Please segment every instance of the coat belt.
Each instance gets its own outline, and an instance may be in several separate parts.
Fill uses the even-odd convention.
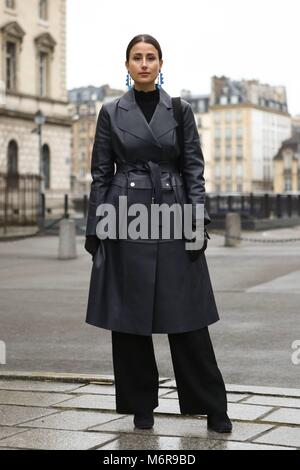
[[[179,173],[179,169],[176,165],[166,161],[154,162],[150,161],[144,162],[139,161],[139,162],[130,163],[128,162],[117,165],[117,171],[115,175],[116,176],[121,173],[125,173],[127,177],[127,190],[129,185],[129,173],[135,170],[148,173],[150,175],[152,186],[152,203],[163,204],[162,189],[162,173],[170,173],[171,175],[170,181],[175,193],[176,200],[178,203],[182,203],[181,199],[178,192],[178,185],[182,185],[182,179]]]

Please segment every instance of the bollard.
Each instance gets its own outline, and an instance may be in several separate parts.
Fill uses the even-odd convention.
[[[72,219],[64,219],[60,221],[59,228],[59,250],[58,259],[72,259],[77,258],[76,245],[76,240],[75,221]]]
[[[239,213],[233,212],[229,212],[226,214],[225,229],[225,241],[224,246],[236,246],[240,244],[240,239],[230,238],[228,236],[239,237],[241,236],[241,217]]]

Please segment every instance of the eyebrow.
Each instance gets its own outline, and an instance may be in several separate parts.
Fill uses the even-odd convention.
[[[155,55],[152,51],[151,53],[147,53],[147,55]],[[142,55],[142,53],[134,53],[134,55]]]

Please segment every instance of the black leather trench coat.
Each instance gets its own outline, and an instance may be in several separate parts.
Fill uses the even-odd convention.
[[[101,241],[93,259],[87,307],[86,322],[94,326],[126,333],[149,335],[153,333],[178,333],[198,329],[218,321],[219,317],[204,251],[195,262],[188,256],[184,238],[176,239],[172,230],[168,239],[163,239],[160,224],[158,240],[149,238],[149,230],[146,237],[120,239],[117,218],[116,223],[117,238],[110,237]],[[176,132],[177,122],[174,117],[171,98],[164,89],[160,89],[160,99],[149,124],[135,100],[134,92],[132,88],[121,97],[103,105],[98,116],[91,165],[92,178],[86,232],[87,237],[98,233],[100,216],[97,212],[98,205],[109,202],[118,209],[119,196],[126,195],[128,204],[141,203],[150,208],[153,203],[179,204],[192,203],[193,222],[197,220],[196,204],[205,204],[204,160],[194,117],[190,104],[182,99],[184,131],[184,153],[181,157]],[[210,224],[211,220],[205,209],[204,214],[204,225]]]

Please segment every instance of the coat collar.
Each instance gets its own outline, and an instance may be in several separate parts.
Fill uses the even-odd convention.
[[[171,96],[166,91],[161,88],[159,94],[159,101],[149,124],[135,99],[134,89],[132,88],[120,98],[118,103],[117,124],[120,129],[136,136],[161,148],[162,146],[159,141],[158,138],[172,129],[178,126],[177,122],[174,118],[172,112],[172,103]]]

